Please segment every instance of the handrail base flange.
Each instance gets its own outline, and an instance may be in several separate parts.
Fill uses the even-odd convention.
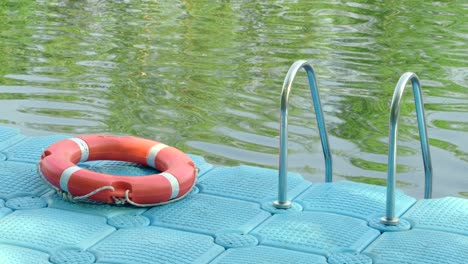
[[[395,226],[399,224],[399,218],[397,217],[390,218],[390,219],[386,217],[382,217],[381,219],[380,217],[380,222],[385,225],[391,226]]]
[[[290,201],[281,202],[278,200],[277,200],[273,202],[273,206],[278,209],[287,209],[291,208],[292,204]]]

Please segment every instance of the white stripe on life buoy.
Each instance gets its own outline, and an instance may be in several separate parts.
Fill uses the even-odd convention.
[[[176,177],[171,174],[167,172],[163,172],[158,175],[160,175],[164,177],[170,182],[172,191],[170,199],[173,199],[177,197],[179,193],[180,187],[179,188],[179,183]]]
[[[62,191],[69,192],[68,189],[68,183],[72,174],[77,171],[81,169],[80,167],[76,166],[71,166],[63,171],[60,177],[60,188]]]
[[[148,153],[146,159],[148,166],[151,166],[152,168],[156,168],[155,161],[156,158],[159,152],[163,149],[169,146],[166,145],[161,143],[160,143],[158,144],[157,144],[152,147],[151,148]]]
[[[79,146],[81,153],[81,157],[80,162],[83,162],[88,160],[89,154],[89,147],[87,143],[83,140],[79,138],[70,138],[69,140],[73,141]]]

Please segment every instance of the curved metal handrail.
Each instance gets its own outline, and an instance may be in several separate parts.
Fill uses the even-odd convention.
[[[420,81],[416,74],[409,72],[405,72],[400,78],[395,88],[390,108],[389,137],[388,168],[387,187],[386,216],[381,218],[381,222],[387,225],[396,225],[399,221],[398,217],[395,217],[395,186],[396,182],[395,178],[396,166],[397,145],[396,143],[397,137],[398,121],[400,109],[401,98],[408,81],[411,81],[413,90],[420,139],[425,173],[425,199],[431,198],[432,192],[432,167],[425,119],[423,102]]]
[[[324,119],[313,67],[310,63],[304,60],[298,60],[289,69],[284,81],[282,89],[281,98],[280,124],[279,171],[278,200],[274,202],[274,207],[282,209],[286,209],[291,207],[291,203],[287,197],[287,171],[288,139],[287,135],[288,123],[287,119],[288,115],[288,108],[289,96],[293,80],[300,69],[304,68],[307,74],[314,108],[325,160],[326,182],[332,182],[332,161]]]

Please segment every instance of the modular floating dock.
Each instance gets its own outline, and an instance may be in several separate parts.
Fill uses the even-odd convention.
[[[67,202],[38,177],[36,167],[42,151],[54,142],[70,137],[65,135],[55,135],[39,137],[27,137],[14,128],[0,127],[0,264],[22,263],[27,264],[149,263],[320,263],[339,264],[404,263],[465,264],[468,259],[468,199],[449,197],[434,199],[417,200],[400,192],[396,194],[395,213],[401,220],[398,226],[386,226],[378,220],[385,215],[386,192],[384,187],[343,181],[330,183],[311,183],[295,173],[288,173],[288,197],[293,201],[290,209],[278,209],[272,205],[276,198],[279,173],[275,170],[249,166],[227,167],[214,167],[199,156],[191,156],[199,170],[196,186],[189,195],[180,201],[157,207],[147,208]],[[154,173],[153,169],[131,163],[111,161],[94,161],[81,164],[84,168],[111,174],[142,175]]]
[[[390,107],[389,154],[387,188],[352,182],[332,182],[332,160],[313,67],[307,61],[301,60],[293,64],[286,75],[281,96],[280,140],[279,171],[251,166],[214,167],[199,156],[190,156],[198,169],[197,181],[191,192],[182,199],[168,204],[150,208],[71,202],[65,200],[38,176],[37,164],[43,151],[53,143],[71,137],[66,135],[55,135],[40,137],[27,137],[14,128],[0,127],[0,264],[88,264],[227,263],[239,264],[248,263],[389,264],[468,264],[468,199],[449,197],[431,200],[432,182],[432,169],[424,115],[421,87],[417,76],[410,72],[403,74],[397,84]],[[298,70],[304,68],[307,74],[325,161],[325,183],[312,183],[287,170],[287,108],[292,82]],[[412,84],[425,173],[425,199],[419,201],[395,189],[397,123],[403,90],[408,82]],[[111,161],[91,161],[78,164],[83,168],[107,174],[140,176],[159,173],[153,169],[135,163]]]

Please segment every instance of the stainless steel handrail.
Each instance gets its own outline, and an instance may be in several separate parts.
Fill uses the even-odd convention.
[[[279,164],[279,174],[278,199],[274,203],[274,207],[281,209],[286,209],[291,207],[291,203],[287,197],[287,171],[288,139],[287,135],[288,123],[287,119],[288,115],[288,108],[289,96],[291,89],[292,83],[298,71],[302,68],[304,68],[307,74],[317,122],[325,161],[325,177],[326,182],[332,182],[332,161],[325,124],[320,100],[314,72],[312,65],[308,62],[304,60],[298,60],[289,69],[284,81],[281,94],[280,129]]]
[[[413,90],[420,139],[425,173],[425,199],[431,198],[432,194],[432,167],[425,119],[423,102],[420,81],[416,74],[409,72],[405,72],[400,78],[395,88],[390,108],[389,137],[388,168],[387,187],[386,216],[381,218],[381,222],[386,225],[394,225],[398,224],[399,220],[395,215],[395,190],[396,178],[395,180],[396,164],[397,146],[396,142],[397,138],[398,121],[400,110],[401,97],[408,82],[411,81]]]

